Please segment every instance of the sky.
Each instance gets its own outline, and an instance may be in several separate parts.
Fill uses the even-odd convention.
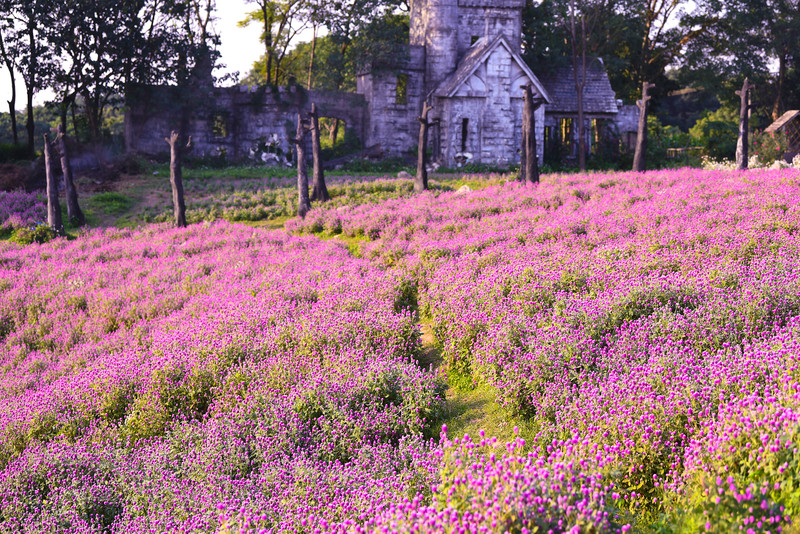
[[[243,28],[238,27],[236,23],[245,18],[246,13],[253,10],[254,6],[247,4],[246,0],[220,0],[217,4],[217,19],[215,26],[221,37],[220,51],[221,55],[221,62],[227,67],[215,74],[225,74],[238,71],[241,77],[245,75],[263,52],[263,47],[260,42],[261,31],[257,25],[253,25]],[[7,111],[11,92],[10,78],[5,68],[0,68],[0,110]],[[24,86],[17,75],[17,95],[16,108],[22,110],[25,106],[25,97]],[[35,104],[40,104],[53,98],[53,92],[44,91],[37,94],[35,98]]]

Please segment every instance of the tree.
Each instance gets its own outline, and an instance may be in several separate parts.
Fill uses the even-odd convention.
[[[414,188],[415,192],[419,193],[428,189],[427,160],[428,129],[430,125],[428,118],[428,113],[432,110],[432,106],[425,100],[422,105],[422,111],[418,118],[420,126],[418,145],[418,149],[417,168],[414,183]]]
[[[640,111],[639,116],[637,139],[633,163],[633,171],[642,171],[646,170],[646,163],[647,135],[648,131],[647,124],[647,113],[648,101],[652,98],[648,94],[649,90],[655,86],[651,83],[643,82],[642,89],[641,99],[635,102]]]
[[[388,12],[390,4],[383,5],[379,0],[360,0],[351,4],[342,4],[360,15],[357,21],[351,21],[347,13],[329,13],[330,6],[318,7],[313,17],[324,17],[329,33],[310,42],[301,42],[283,56],[279,73],[272,67],[274,81],[279,74],[281,83],[291,78],[306,80],[307,88],[337,91],[355,91],[357,73],[370,68],[391,68],[406,57],[407,51],[404,45],[408,45],[408,14]],[[265,55],[254,63],[253,69],[241,82],[250,85],[264,83],[266,69],[269,63],[269,57]],[[366,6],[375,8],[374,12],[366,11]]]
[[[53,167],[52,144],[48,134],[44,134],[44,157],[46,177],[47,208],[48,216],[48,224],[56,235],[63,235],[63,225],[59,200],[57,183]]]
[[[85,224],[85,217],[79,205],[77,193],[73,180],[72,170],[65,138],[65,133],[63,127],[59,124],[56,142],[59,153],[66,194],[68,219],[72,225],[79,226]]]
[[[175,225],[177,227],[186,227],[184,192],[182,181],[182,158],[184,149],[189,149],[191,146],[191,136],[184,148],[180,144],[180,133],[173,130],[170,136],[164,139],[170,146],[170,179],[172,191],[173,208]]]
[[[697,65],[700,70],[726,82],[721,92],[733,95],[733,86],[741,83],[743,78],[747,77],[761,87],[758,96],[766,115],[775,121],[786,108],[786,101],[795,98],[792,93],[800,93],[794,84],[788,83],[792,75],[792,66],[800,57],[797,46],[800,36],[800,5],[795,0],[700,0],[694,13],[684,19],[685,24],[706,27],[706,33],[691,43],[687,55],[687,61]],[[772,64],[778,68],[774,75],[770,72]]]
[[[591,45],[590,41],[594,28],[598,11],[590,2],[582,2],[579,10],[574,0],[569,0],[567,18],[569,29],[568,34],[570,45],[573,68],[573,77],[576,90],[578,147],[578,162],[579,168],[582,172],[586,172],[586,135],[584,113],[584,95],[587,73],[587,52]],[[529,158],[530,154],[525,155]]]
[[[18,132],[16,118],[16,76],[15,71],[16,67],[14,55],[5,44],[5,35],[13,33],[5,20],[4,24],[4,19],[0,19],[0,60],[7,70],[10,78],[11,94],[10,99],[8,102],[9,114],[11,122],[11,129],[14,145],[19,145]]]
[[[240,26],[246,26],[253,23],[261,24],[264,30],[261,39],[265,48],[265,60],[263,69],[264,83],[267,85],[280,83],[281,77],[281,63],[287,52],[289,45],[293,39],[306,25],[307,19],[303,16],[308,4],[300,0],[248,0],[248,3],[257,5],[257,9],[247,14],[246,18],[239,22]]]
[[[750,104],[749,99],[750,91],[753,87],[747,78],[745,78],[742,88],[735,93],[740,96],[741,101],[740,106],[739,131],[736,152],[736,159],[737,169],[742,170],[747,168],[748,164],[748,146],[749,120]]]
[[[142,48],[139,13],[144,7],[144,0],[77,0],[70,2],[57,3],[47,17],[48,22],[45,34],[53,51],[59,57],[58,66],[52,74],[51,84],[60,96],[61,104],[61,124],[65,129],[67,111],[76,101],[76,97],[80,96],[87,120],[91,142],[96,145],[100,144],[104,110],[112,98],[117,96],[131,76],[133,62],[141,59],[136,57]]]
[[[523,146],[521,161],[521,177],[524,181],[526,185],[532,185],[539,182],[539,172],[536,133],[536,128],[535,113],[538,108],[545,103],[545,99],[539,96],[535,97],[533,95],[531,85],[527,84],[524,88],[524,92],[522,140]]]
[[[323,202],[329,202],[330,198],[325,182],[321,151],[319,117],[315,103],[312,103],[309,115],[312,137],[313,174],[311,200]]]
[[[48,42],[44,39],[43,30],[47,16],[54,7],[51,0],[0,0],[0,12],[5,13],[4,22],[7,54],[14,58],[13,64],[23,80],[26,91],[26,123],[28,152],[31,158],[35,153],[35,125],[33,113],[33,98],[36,93],[45,88],[54,64]]]
[[[311,208],[310,204],[308,182],[307,168],[305,152],[305,138],[308,127],[298,112],[297,117],[297,125],[296,136],[292,141],[295,145],[296,149],[297,165],[298,201],[298,215],[303,219]]]

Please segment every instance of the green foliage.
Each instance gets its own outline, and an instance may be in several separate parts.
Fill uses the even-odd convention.
[[[26,160],[28,159],[28,155],[27,146],[21,144],[16,146],[12,143],[0,143],[0,163],[9,163]],[[2,124],[0,122],[0,128],[2,128]]]
[[[46,243],[55,237],[55,233],[47,224],[43,223],[30,227],[25,227],[19,228],[13,231],[10,238],[10,241],[25,245],[33,243]]]
[[[759,161],[762,165],[769,165],[778,160],[782,160],[784,155],[788,150],[788,142],[784,133],[766,133],[762,131],[751,132],[748,138],[749,144],[748,157],[757,157]]]
[[[92,196],[88,201],[88,205],[92,208],[109,215],[121,215],[130,209],[134,202],[129,198],[117,192],[103,192]]]
[[[705,113],[689,131],[692,138],[696,144],[703,147],[705,155],[715,159],[732,159],[735,155],[738,132],[738,124],[739,120],[738,113],[734,108],[722,107],[716,111]]]

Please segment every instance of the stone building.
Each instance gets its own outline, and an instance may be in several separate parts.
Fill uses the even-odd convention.
[[[273,140],[275,152],[288,153],[298,111],[307,112],[310,102],[316,102],[322,116],[340,119],[358,136],[363,146],[379,148],[385,155],[400,155],[415,151],[418,140],[419,116],[423,101],[431,102],[429,141],[434,160],[449,167],[466,161],[503,165],[520,162],[523,87],[531,84],[533,93],[546,103],[535,112],[537,145],[540,161],[547,146],[560,145],[567,158],[575,156],[576,93],[571,67],[551,69],[536,76],[521,58],[522,11],[526,0],[415,0],[411,3],[409,43],[405,56],[387,68],[373,68],[358,75],[355,95],[284,88],[273,90],[246,87],[208,88],[189,127],[197,153],[245,157],[266,140]],[[171,111],[180,97],[173,88],[157,87],[145,89],[129,100],[126,118],[126,143],[128,150],[165,153],[164,135],[176,121]],[[625,135],[615,121],[620,109],[601,60],[592,60],[588,73],[584,105],[590,147],[609,131],[623,140]]]

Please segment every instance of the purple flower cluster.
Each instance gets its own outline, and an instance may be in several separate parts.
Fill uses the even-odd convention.
[[[341,243],[225,224],[197,225],[181,230],[94,231],[76,241],[59,240],[36,248],[0,247],[0,366],[0,530],[38,532],[625,532],[633,528],[666,532],[780,532],[800,516],[800,385],[800,210],[795,202],[799,181],[793,169],[747,173],[686,170],[647,173],[550,176],[531,189],[513,183],[465,193],[426,194],[374,204],[317,209],[289,225],[297,233],[341,233],[361,240],[355,256]],[[486,436],[433,440],[446,416],[442,376],[420,367],[420,319],[429,322],[449,369],[493,389],[512,419],[525,421],[522,434],[508,444]]]
[[[320,210],[294,225],[297,230],[335,224],[343,234],[371,239],[362,248],[367,255],[393,257],[403,249],[408,270],[418,273],[420,311],[429,319],[449,365],[496,389],[497,400],[519,416],[535,422],[541,430],[528,441],[531,448],[556,454],[568,449],[577,462],[596,459],[598,447],[603,461],[589,464],[586,473],[603,472],[603,481],[617,489],[616,511],[646,520],[667,513],[675,526],[711,514],[706,508],[692,515],[699,478],[683,476],[688,454],[707,425],[715,423],[726,407],[747,394],[769,399],[784,384],[796,384],[797,350],[775,348],[779,338],[792,348],[797,342],[796,319],[800,314],[800,214],[794,201],[798,185],[796,173],[790,170],[753,173],[707,172],[686,169],[651,173],[553,177],[530,189],[513,184],[460,195],[423,195],[410,202],[389,201],[380,209]],[[768,515],[772,520],[750,521],[749,504],[730,512],[730,525],[772,532],[800,512],[796,470],[786,469],[766,482],[792,487],[768,503],[769,514],[783,505],[790,513]],[[764,483],[745,468],[736,483],[739,489]],[[717,459],[716,470],[739,469],[734,458]],[[784,419],[787,433],[797,432],[796,421]],[[759,431],[749,426],[745,432],[749,440]],[[582,446],[567,445],[577,437]]]
[[[0,230],[12,230],[46,220],[46,207],[38,193],[28,193],[21,191],[8,192],[0,191]]]
[[[1,275],[5,285],[0,301],[3,348],[0,421],[0,525],[4,531],[87,532],[213,531],[251,524],[288,531],[324,521],[327,529],[343,529],[385,502],[429,491],[437,471],[426,437],[438,432],[443,404],[443,387],[438,377],[413,363],[419,347],[419,327],[409,310],[394,305],[400,294],[397,280],[369,262],[351,257],[344,246],[224,224],[173,230],[155,227],[142,231],[97,230],[76,241],[59,240],[35,249],[3,245]]]

